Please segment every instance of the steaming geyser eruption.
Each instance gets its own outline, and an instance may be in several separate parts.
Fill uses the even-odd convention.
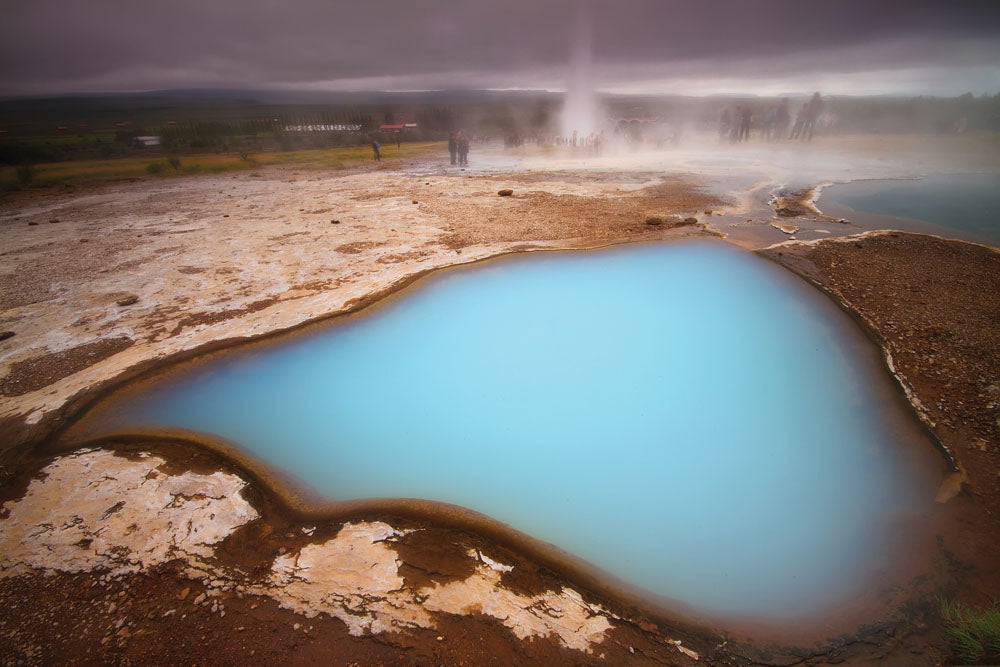
[[[567,86],[560,129],[563,136],[570,137],[575,130],[579,136],[584,137],[598,130],[598,116],[596,98],[594,90],[592,52],[592,21],[590,12],[586,3],[578,3],[574,19],[571,52],[570,70],[567,79]]]

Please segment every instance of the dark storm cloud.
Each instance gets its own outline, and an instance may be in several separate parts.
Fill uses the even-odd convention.
[[[0,93],[144,89],[187,86],[415,88],[453,86],[514,87],[560,87],[573,33],[573,16],[581,0],[508,0],[504,3],[469,0],[385,0],[370,3],[299,0],[176,0],[169,2],[36,0],[7,4],[0,30]],[[841,0],[834,2],[771,0],[590,0],[595,60],[612,86],[637,81],[676,80],[679,76],[725,79],[732,76],[797,77],[833,72],[956,71],[1000,80],[1000,13],[992,2]]]
[[[1000,13],[992,3],[957,3],[909,1],[902,2],[839,0],[833,2],[770,0],[707,0],[696,3],[647,1],[621,4],[637,11],[621,11],[603,26],[602,45],[612,57],[639,60],[659,57],[673,59],[698,54],[715,54],[720,57],[739,58],[796,53],[854,45],[861,46],[905,37],[917,41],[949,37],[972,38],[978,36],[996,38],[1000,33]],[[615,5],[607,2],[604,10],[612,9]]]

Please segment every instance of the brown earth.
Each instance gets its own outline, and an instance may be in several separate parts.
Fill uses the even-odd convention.
[[[125,349],[132,345],[133,341],[127,336],[96,341],[65,350],[23,360],[12,364],[9,373],[0,379],[0,396],[19,396],[48,386],[69,375],[88,367]]]
[[[169,563],[140,574],[101,577],[99,573],[34,575],[0,579],[0,661],[4,664],[198,664],[238,665],[251,664],[462,665],[581,665],[634,664],[681,665],[690,663],[651,622],[618,625],[592,655],[560,646],[554,639],[520,639],[491,617],[473,614],[459,617],[441,614],[432,629],[409,628],[404,631],[358,637],[349,634],[344,623],[323,613],[310,619],[280,606],[274,599],[235,592],[220,592],[189,578],[178,563]],[[445,582],[468,574],[461,548],[484,541],[477,536],[431,527],[413,535],[401,550],[402,570],[408,583]],[[292,532],[261,538],[261,525],[250,535],[235,536],[226,557],[242,559],[253,577],[253,562],[296,541]],[[520,587],[538,589],[560,581],[556,575],[543,570],[518,574]]]
[[[935,436],[956,471],[942,488],[939,499],[948,501],[938,525],[936,583],[940,594],[976,608],[1000,599],[1000,344],[1000,253],[996,249],[929,236],[891,232],[880,232],[816,243],[785,243],[761,252],[819,287],[855,316],[891,357],[901,387],[916,399],[919,414]],[[940,620],[932,615],[921,621],[940,633]]]
[[[670,177],[653,186],[627,193],[610,193],[604,196],[557,194],[538,190],[514,191],[513,195],[464,207],[463,203],[438,200],[428,204],[428,209],[439,214],[459,215],[463,223],[441,239],[448,247],[457,248],[482,243],[566,240],[584,238],[588,244],[656,236],[656,231],[645,222],[652,217],[667,216],[666,228],[677,227],[680,220],[669,221],[671,214],[680,211],[699,212],[722,204],[718,199],[703,192],[696,181],[690,178]]]

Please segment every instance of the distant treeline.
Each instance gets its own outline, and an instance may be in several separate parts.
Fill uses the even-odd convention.
[[[444,139],[455,123],[451,109],[435,107],[403,109],[382,105],[377,108],[304,105],[265,106],[249,101],[213,104],[163,105],[115,104],[115,98],[108,98],[102,106],[89,99],[80,105],[75,99],[24,100],[0,102],[0,164],[14,165],[82,159],[104,159],[154,152],[177,154],[209,152],[244,153],[328,148],[368,143],[381,124],[396,124],[400,118],[417,125],[405,131],[406,140],[413,141]]]
[[[0,164],[19,165],[79,159],[101,159],[148,153],[176,155],[200,152],[250,153],[338,147],[366,143],[375,135],[387,142],[396,139],[396,131],[380,132],[380,125],[416,124],[399,132],[402,140],[442,140],[458,129],[480,136],[557,134],[562,95],[545,92],[467,91],[460,93],[428,93],[389,95],[327,102],[259,101],[245,95],[206,95],[174,93],[0,100]],[[827,124],[827,132],[925,133],[1000,131],[1000,94],[977,97],[969,94],[953,98],[824,97],[833,124]],[[668,124],[690,131],[713,131],[724,108],[742,103],[761,116],[780,98],[608,96],[601,99],[606,126],[639,121]],[[789,99],[793,110],[805,101],[805,97]],[[156,142],[142,141],[141,137],[157,137]]]

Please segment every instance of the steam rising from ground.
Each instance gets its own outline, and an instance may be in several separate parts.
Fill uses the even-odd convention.
[[[592,53],[593,36],[591,15],[587,4],[581,3],[577,7],[574,19],[574,29],[572,37],[571,66],[567,81],[567,90],[560,129],[563,136],[572,137],[574,132],[583,137],[600,130],[596,97],[594,89],[594,71]]]

